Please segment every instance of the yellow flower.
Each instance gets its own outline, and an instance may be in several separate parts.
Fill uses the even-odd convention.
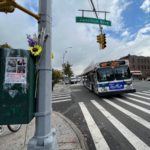
[[[42,51],[42,47],[39,45],[34,45],[34,47],[30,47],[29,49],[32,55],[37,56],[39,56],[40,55]]]
[[[51,57],[53,61],[54,58],[54,54],[53,51],[51,55],[53,55]]]

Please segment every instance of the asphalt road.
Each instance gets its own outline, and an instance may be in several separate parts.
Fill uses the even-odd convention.
[[[60,91],[60,100],[59,102],[53,104],[53,109],[60,112],[70,119],[76,124],[83,134],[88,144],[90,150],[122,150],[150,150],[150,82],[144,81],[135,81],[133,84],[137,91],[134,95],[126,94],[122,96],[104,97],[100,97],[90,91],[81,85],[73,85],[70,87],[64,88]],[[53,97],[57,100],[59,99],[58,97]],[[56,96],[57,94],[59,96],[56,92]]]

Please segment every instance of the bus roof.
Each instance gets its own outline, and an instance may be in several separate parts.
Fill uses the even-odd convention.
[[[86,68],[85,69],[82,74],[83,75],[84,75],[90,72],[94,71],[98,68],[101,68],[114,67],[125,65],[129,65],[129,64],[128,60],[112,60],[114,61],[109,61],[97,63],[93,65],[91,65]]]

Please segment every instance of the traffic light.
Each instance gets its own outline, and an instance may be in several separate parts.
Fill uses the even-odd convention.
[[[100,45],[101,49],[104,49],[106,46],[106,38],[105,34],[101,34],[97,36],[97,41]]]
[[[104,49],[106,46],[106,38],[105,34],[100,34],[102,35],[102,39],[100,44],[102,49]]]
[[[12,13],[15,9],[15,8],[12,4],[13,1],[16,1],[14,0],[0,0],[0,12],[3,12],[8,13],[8,12]]]

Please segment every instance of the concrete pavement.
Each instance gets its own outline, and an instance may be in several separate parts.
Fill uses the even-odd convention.
[[[59,113],[55,112],[53,112],[52,115],[52,125],[56,130],[56,134],[58,145],[59,150],[86,150],[87,148],[84,138],[79,129],[69,120],[65,117]],[[4,131],[3,134],[0,135],[0,150],[26,150],[27,148],[27,144],[30,138],[34,135],[35,125],[35,119],[34,119],[27,125],[22,125],[21,129],[16,133],[13,133],[8,130],[7,127],[4,127]]]
[[[59,150],[88,150],[87,145],[83,135],[82,134],[75,124],[61,114],[57,112],[53,112],[52,115],[52,125],[56,130],[56,135],[57,139],[58,147]],[[27,150],[27,144],[30,138],[33,137],[35,129],[35,119],[34,119],[27,125],[22,125],[21,129],[17,132],[15,133],[10,132],[7,128],[8,127],[4,126],[4,131],[0,136],[0,150]],[[57,89],[57,86],[54,88]],[[59,88],[61,87],[59,86],[58,86]]]

